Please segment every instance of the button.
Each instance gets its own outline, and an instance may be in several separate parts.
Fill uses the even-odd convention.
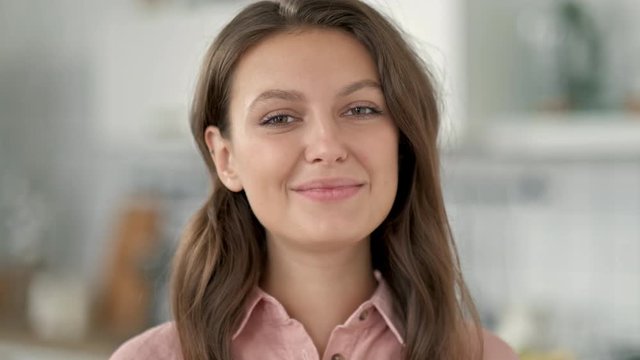
[[[334,354],[331,358],[331,360],[345,360],[344,356],[338,353]]]
[[[369,314],[369,311],[367,310],[363,310],[359,315],[359,317],[358,317],[360,321],[362,321],[366,320]]]

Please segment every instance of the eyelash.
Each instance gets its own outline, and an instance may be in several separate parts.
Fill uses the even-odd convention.
[[[373,106],[361,105],[357,105],[352,107],[346,112],[350,112],[356,109],[364,109],[369,111],[369,113],[363,114],[354,114],[350,116],[365,117],[366,117],[378,115],[382,113],[382,111],[377,108]]]
[[[279,127],[285,126],[295,121],[295,118],[287,113],[278,113],[265,117],[260,123],[261,126]],[[347,116],[353,116],[363,118],[367,118],[373,116],[379,115],[383,112],[377,108],[373,106],[359,105],[351,107],[344,114],[351,112],[357,109],[363,110],[363,109],[369,112],[365,114],[353,114]],[[294,119],[294,120],[285,122],[275,121],[279,118],[285,118]]]
[[[293,119],[294,117],[286,113],[275,113],[277,114],[270,115],[264,118],[260,123],[260,125],[265,126],[278,127],[285,126],[288,124],[292,123],[294,121],[280,122],[276,122],[275,119],[282,118],[286,118]]]

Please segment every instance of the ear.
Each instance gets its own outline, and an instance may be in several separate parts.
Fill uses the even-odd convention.
[[[208,126],[205,131],[205,141],[210,151],[211,156],[216,168],[216,171],[218,176],[222,182],[230,191],[237,192],[241,191],[243,187],[237,172],[230,140],[224,138],[217,127],[213,126]]]

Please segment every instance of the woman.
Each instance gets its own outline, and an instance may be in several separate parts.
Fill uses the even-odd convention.
[[[442,198],[436,140],[439,125],[438,102],[427,70],[391,23],[369,6],[356,0],[286,0],[278,2],[264,1],[247,6],[222,30],[207,54],[192,108],[191,129],[213,177],[213,192],[187,229],[176,257],[173,282],[173,308],[175,321],[155,328],[129,341],[114,354],[113,359],[342,359],[483,359],[498,360],[517,358],[506,344],[482,329],[463,281]]]

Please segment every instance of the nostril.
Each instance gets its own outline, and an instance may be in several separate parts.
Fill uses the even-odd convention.
[[[348,157],[348,151],[342,144],[335,142],[328,143],[326,142],[320,142],[307,146],[305,153],[306,160],[311,163],[337,163],[346,161]]]

